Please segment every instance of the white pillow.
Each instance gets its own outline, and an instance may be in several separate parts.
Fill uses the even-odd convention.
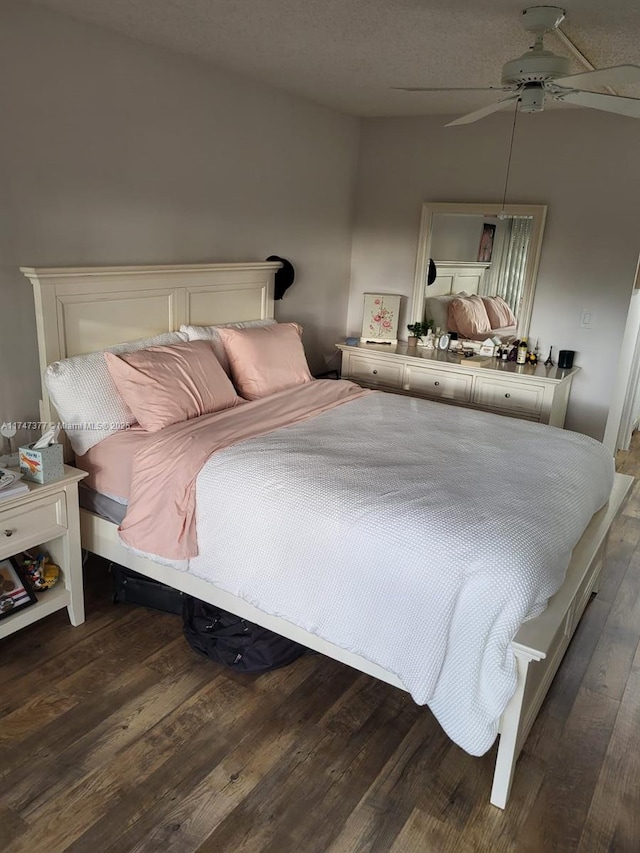
[[[82,455],[102,440],[134,423],[135,418],[118,391],[107,367],[104,350],[73,357],[56,362],[48,366],[44,375],[44,381],[52,401],[63,424],[77,424],[77,429],[66,429],[72,448],[77,455]],[[186,341],[186,334],[179,332],[167,332],[149,338],[118,344],[105,350],[116,354],[132,352],[151,346],[170,345]]]
[[[277,320],[270,318],[257,320],[207,326],[181,325],[180,332],[186,334],[189,341],[198,340],[205,340],[210,341],[218,360],[225,371],[231,377],[231,372],[228,358],[222,341],[217,331],[220,328],[232,328],[239,329],[261,327],[275,324]]]
[[[462,292],[430,297],[428,295],[425,302],[425,317],[434,321],[434,330],[439,327],[442,332],[448,331],[448,316],[449,302],[457,298],[471,295],[463,291]]]

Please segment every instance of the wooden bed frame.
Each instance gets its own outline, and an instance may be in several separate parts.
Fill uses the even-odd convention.
[[[273,317],[273,278],[279,263],[260,263],[166,266],[47,269],[21,268],[34,287],[41,370],[58,359],[96,350],[125,341],[177,329],[184,323],[203,325]],[[523,624],[512,642],[518,673],[517,688],[501,718],[499,746],[490,803],[505,809],[518,756],[592,592],[596,592],[610,528],[629,491],[633,478],[617,473],[609,503],[594,515],[573,553],[564,584],[541,615]],[[401,689],[405,689],[394,674],[278,617],[267,615],[250,604],[198,578],[135,555],[121,546],[116,525],[85,510],[81,511],[81,535],[83,548],[236,614]],[[43,386],[41,421],[59,421]]]

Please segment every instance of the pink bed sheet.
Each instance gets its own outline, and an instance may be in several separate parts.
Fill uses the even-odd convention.
[[[81,456],[75,456],[75,464],[77,468],[89,472],[83,483],[96,491],[121,503],[128,503],[130,494],[133,459],[139,447],[152,435],[135,424],[129,429],[121,431],[103,440]]]

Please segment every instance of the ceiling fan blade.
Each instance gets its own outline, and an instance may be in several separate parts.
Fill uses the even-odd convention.
[[[446,124],[446,127],[471,123],[476,121],[501,109],[507,104],[519,99],[519,93],[516,92],[515,94],[468,114]]]
[[[512,87],[500,87],[496,86],[480,87],[416,87],[394,86],[390,89],[411,92],[440,92],[463,91],[488,91],[492,90],[505,91],[510,91]]]
[[[595,93],[584,91],[569,91],[565,94],[560,94],[554,93],[553,97],[563,102],[567,102],[590,108],[611,112],[631,117],[640,118],[640,99],[604,94]]]
[[[562,86],[584,85],[597,87],[606,85],[611,86],[636,83],[640,82],[640,66],[632,65],[621,65],[584,72],[559,78],[553,79],[552,83]]]

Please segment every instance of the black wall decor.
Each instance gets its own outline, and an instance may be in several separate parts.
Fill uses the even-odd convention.
[[[433,259],[429,259],[429,264],[427,280],[427,286],[433,284],[435,280],[437,275],[437,271],[436,266]]]
[[[295,275],[295,271],[293,265],[287,260],[278,256],[273,255],[268,257],[265,261],[276,261],[281,263],[282,267],[275,272],[274,291],[274,300],[278,300],[282,299],[287,289],[294,283]]]

